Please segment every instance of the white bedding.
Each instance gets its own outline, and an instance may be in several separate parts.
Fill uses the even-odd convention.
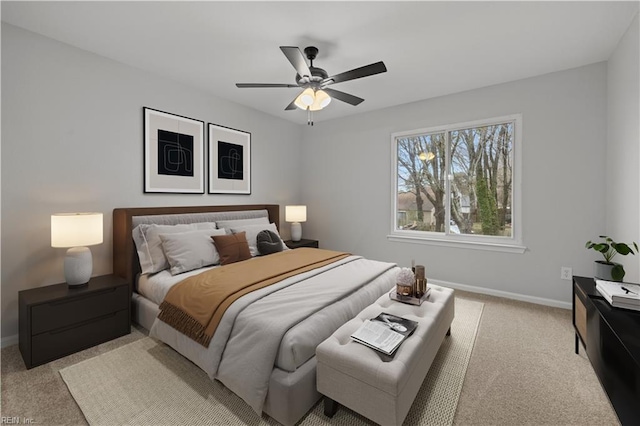
[[[214,268],[220,265],[216,265],[195,270],[172,276],[168,269],[154,274],[143,274],[138,277],[137,286],[137,292],[158,305],[163,301],[167,293],[172,286],[178,283],[186,278]]]
[[[212,378],[218,379],[247,402],[256,412],[260,413],[265,399],[270,375],[275,365],[286,371],[293,371],[314,355],[316,346],[334,331],[395,285],[394,264],[367,260],[354,255],[333,264],[289,278],[283,281],[244,296],[230,306],[224,315],[208,348],[204,347],[185,336],[163,322],[156,319],[149,335],[164,341],[204,370]],[[150,284],[149,280],[141,280],[138,285],[154,297],[165,294],[176,281],[157,274],[152,277],[154,284]],[[156,283],[160,288],[150,290]],[[188,276],[182,273],[181,278]]]

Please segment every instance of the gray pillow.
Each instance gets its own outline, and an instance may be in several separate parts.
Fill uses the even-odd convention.
[[[272,231],[268,230],[263,230],[257,234],[256,241],[257,239],[257,246],[258,250],[261,255],[266,255],[283,251],[282,242],[278,234]]]

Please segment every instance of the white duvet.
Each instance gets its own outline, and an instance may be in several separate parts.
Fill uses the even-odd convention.
[[[224,315],[207,349],[156,318],[149,335],[164,341],[204,370],[213,379],[217,379],[248,403],[257,413],[261,413],[267,393],[269,381],[274,365],[291,372],[314,356],[317,345],[395,284],[395,264],[368,260],[355,255],[331,264],[290,278],[244,296],[231,305]]]
[[[167,269],[154,274],[146,274],[139,276],[137,284],[137,292],[158,305],[161,304],[171,287],[178,283],[186,278],[214,268],[219,266],[211,266],[175,275],[171,275],[170,271]]]

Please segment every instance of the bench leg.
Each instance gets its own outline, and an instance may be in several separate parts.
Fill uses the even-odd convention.
[[[338,409],[339,405],[336,401],[326,396],[324,396],[324,413],[327,417],[332,418],[336,413]]]
[[[447,330],[446,336],[450,336],[451,334],[451,327],[449,327],[448,332]]]

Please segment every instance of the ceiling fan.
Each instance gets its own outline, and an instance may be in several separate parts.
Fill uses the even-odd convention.
[[[332,98],[342,101],[355,106],[365,100],[353,95],[327,87],[330,85],[386,72],[386,67],[382,61],[331,76],[323,69],[313,66],[313,61],[318,53],[318,49],[313,46],[306,47],[303,54],[297,46],[281,46],[280,48],[296,71],[296,84],[260,83],[236,83],[237,88],[302,88],[303,90],[284,110],[293,110],[297,107],[308,111],[308,124],[313,125],[312,112],[323,109],[330,103]],[[305,55],[310,64],[305,61]]]

